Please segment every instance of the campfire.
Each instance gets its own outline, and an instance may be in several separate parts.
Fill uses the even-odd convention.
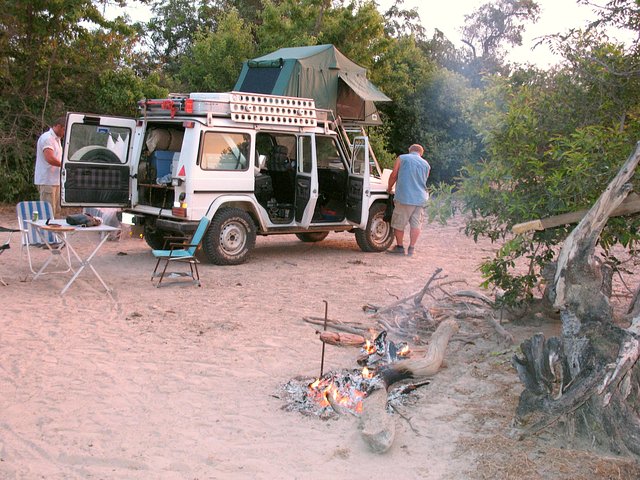
[[[358,415],[362,413],[363,405],[363,400],[371,390],[380,384],[382,380],[376,375],[380,370],[401,358],[409,358],[411,352],[408,345],[404,342],[397,344],[387,339],[387,332],[383,331],[372,340],[367,339],[361,347],[357,362],[363,368],[357,369],[328,372],[317,379],[299,378],[289,381],[283,388],[288,397],[287,410],[313,414],[323,418],[328,418],[335,415],[347,413]],[[400,399],[401,393],[391,397]]]
[[[326,300],[324,318],[304,317],[303,321],[323,327],[322,331],[316,331],[322,343],[322,352],[319,377],[315,378],[295,378],[282,386],[283,395],[277,395],[287,401],[284,409],[327,419],[337,415],[348,414],[357,416],[361,437],[374,453],[384,453],[392,446],[395,436],[397,415],[391,415],[393,409],[402,418],[407,418],[400,412],[408,393],[430,383],[430,379],[438,372],[443,362],[446,349],[452,336],[458,332],[459,326],[456,320],[445,314],[434,318],[422,303],[424,296],[431,291],[430,284],[439,278],[441,269],[437,269],[425,286],[417,293],[397,301],[386,307],[366,307],[364,311],[373,312],[381,331],[372,339],[365,338],[371,327],[360,322],[329,319]],[[324,373],[324,354],[326,345],[359,348],[357,362],[359,369]],[[393,342],[388,339],[388,332],[417,345],[428,345],[411,350],[406,342]],[[429,335],[428,343],[421,339]],[[404,380],[410,380],[415,382],[408,384]]]

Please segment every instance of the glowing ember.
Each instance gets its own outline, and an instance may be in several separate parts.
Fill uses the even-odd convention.
[[[367,339],[364,346],[363,345],[363,350],[370,355],[376,352],[376,350],[375,345],[374,347],[369,339]]]
[[[410,348],[409,348],[408,344],[405,343],[402,347],[398,352],[398,356],[408,356],[411,352]]]
[[[360,375],[353,373],[341,376],[336,375],[319,379],[310,384],[308,395],[315,403],[321,407],[329,407],[338,406],[356,413],[362,412],[362,400],[366,394],[361,388],[366,385],[364,375]]]

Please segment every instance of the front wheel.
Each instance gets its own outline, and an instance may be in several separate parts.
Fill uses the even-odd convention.
[[[208,260],[212,263],[218,265],[237,265],[245,262],[254,246],[256,239],[256,232],[255,225],[250,215],[243,210],[236,208],[223,208],[216,213],[203,240],[203,249]]]
[[[329,232],[306,232],[304,233],[295,233],[296,237],[303,242],[310,243],[319,242],[323,240],[328,236]]]
[[[377,202],[370,209],[366,230],[358,229],[354,230],[357,243],[361,250],[365,252],[381,252],[386,250],[391,246],[394,237],[392,228],[389,222],[384,220],[386,204]]]

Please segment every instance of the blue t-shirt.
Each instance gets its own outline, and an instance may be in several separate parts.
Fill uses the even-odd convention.
[[[425,206],[427,199],[426,183],[430,172],[430,164],[416,153],[407,153],[399,156],[401,162],[395,187],[395,200],[400,203],[406,205]]]

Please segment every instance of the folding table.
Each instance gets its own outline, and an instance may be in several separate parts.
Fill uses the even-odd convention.
[[[75,281],[83,270],[87,267],[90,269],[110,294],[111,290],[98,273],[91,262],[110,235],[119,232],[120,228],[102,224],[94,227],[85,227],[69,225],[65,220],[39,220],[35,221],[27,220],[25,222],[31,224],[36,228],[53,234],[56,239],[56,243],[51,242],[44,240],[46,245],[52,255],[34,276],[34,279],[44,274],[47,266],[61,248],[67,248],[80,263],[80,267],[75,271],[70,261],[60,254],[58,257],[63,258],[70,268],[74,273],[72,277],[62,290],[61,293],[62,296]],[[79,233],[89,233],[100,234],[101,239],[92,251],[86,258],[82,258],[73,245],[70,238]],[[48,235],[41,235],[43,239],[48,238]]]

